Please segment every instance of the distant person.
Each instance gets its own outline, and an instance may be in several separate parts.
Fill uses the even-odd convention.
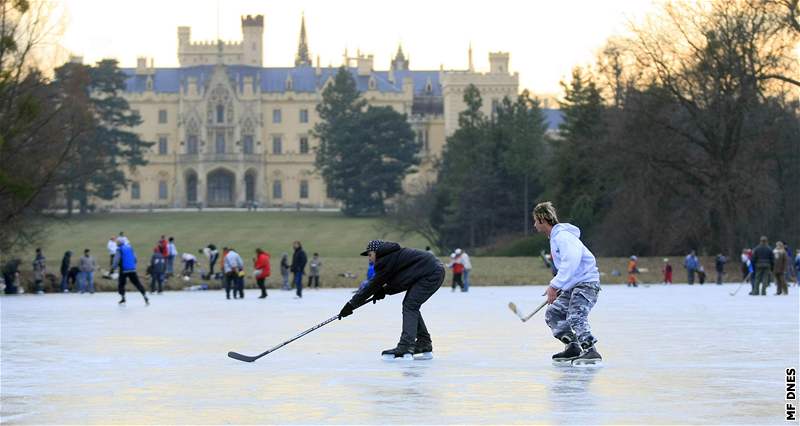
[[[747,280],[750,268],[750,256],[751,254],[750,249],[743,249],[740,257],[742,277],[743,281]]]
[[[69,292],[69,274],[71,266],[71,260],[72,252],[68,250],[64,254],[62,258],[60,269],[61,277],[60,287],[62,292],[67,293]]]
[[[469,290],[470,284],[470,274],[472,269],[472,265],[469,256],[466,251],[462,251],[460,248],[456,250],[457,255],[460,255],[461,262],[464,268],[463,275],[463,283],[465,292]]]
[[[174,239],[171,235],[168,240],[165,272],[166,276],[174,276],[174,259],[178,256],[178,251]]]
[[[254,260],[254,277],[258,286],[261,291],[261,296],[258,297],[264,299],[268,296],[266,288],[266,282],[270,275],[270,254],[260,248],[256,248],[256,257]]]
[[[157,247],[164,260],[169,256],[169,243],[165,235],[161,235]]]
[[[43,286],[43,282],[47,271],[46,263],[46,259],[43,253],[41,248],[37,248],[36,251],[35,258],[32,264],[34,280],[34,284],[35,290],[37,294],[44,294]]]
[[[432,250],[430,246],[426,246],[425,249],[425,251],[431,254],[432,254],[436,255],[435,254]]]
[[[85,249],[84,254],[79,260],[79,267],[80,273],[78,279],[78,285],[81,295],[87,291],[91,294],[95,293],[94,282],[94,273],[97,267],[96,259],[90,254],[90,249]]]
[[[789,264],[789,258],[785,250],[783,242],[778,241],[773,252],[774,260],[773,273],[775,277],[777,289],[775,295],[788,295],[788,287],[785,274]]]
[[[296,288],[296,294],[297,298],[302,298],[302,280],[307,260],[306,254],[302,247],[300,241],[294,241],[293,244],[294,251],[291,265],[290,267],[291,271],[294,275],[294,284]]]
[[[284,252],[282,255],[280,263],[280,271],[282,279],[282,290],[286,291],[290,290],[289,283],[290,266],[288,262],[288,254]]]
[[[673,267],[670,263],[668,258],[663,258],[664,265],[662,269],[663,276],[663,280],[664,284],[672,284]]]
[[[381,356],[393,358],[407,358],[416,355],[430,356],[432,352],[432,340],[420,311],[421,306],[439,289],[445,277],[444,266],[435,256],[422,250],[403,248],[395,242],[371,240],[361,255],[368,257],[375,265],[375,276],[344,305],[339,314],[340,319],[352,314],[354,310],[365,303],[371,295],[375,301],[382,299],[388,294],[406,293],[402,303],[402,330],[399,341],[395,348],[383,351]]]
[[[461,253],[457,254],[455,252],[450,255],[452,261],[446,266],[452,270],[452,292],[456,292],[456,285],[460,288],[461,292],[466,292],[463,282],[463,276],[464,266],[460,258],[460,254]]]
[[[243,278],[241,275],[244,269],[243,261],[240,255],[232,247],[227,249],[227,253],[224,258],[224,267],[226,298],[230,299],[231,289],[235,300],[238,297],[244,298],[243,285]]]
[[[17,284],[19,275],[19,267],[22,262],[21,259],[13,258],[4,264],[2,269],[2,273],[5,284],[4,294],[18,294],[18,288]]]
[[[694,280],[695,274],[698,270],[699,262],[694,250],[692,250],[686,257],[684,263],[684,267],[687,271],[687,281],[689,285],[694,285]]]
[[[140,281],[137,272],[137,260],[134,249],[127,241],[127,239],[117,238],[118,249],[114,261],[114,266],[119,269],[118,286],[118,292],[121,297],[119,304],[126,304],[125,289],[127,280],[130,279],[131,282],[142,295],[146,304],[149,305],[149,300],[147,297],[145,290]]]
[[[109,256],[109,269],[108,276],[114,272],[114,259],[117,249],[117,236],[112,236],[107,243],[107,249]]]
[[[358,290],[363,290],[364,286],[365,288],[369,282],[374,276],[375,274],[374,263],[372,260],[368,260],[368,267],[366,277],[366,279],[361,282]]]
[[[627,267],[628,276],[627,287],[638,287],[638,284],[636,276],[639,272],[638,267],[638,259],[635,255],[630,257]]]
[[[183,270],[181,275],[184,277],[190,277],[194,271],[194,267],[196,263],[196,257],[189,253],[183,253],[181,257],[183,264]]]
[[[320,271],[322,266],[322,262],[320,258],[319,259],[319,254],[315,252],[312,257],[311,261],[309,263],[309,268],[308,287],[312,289],[312,282],[314,283],[313,288],[318,289],[320,280]]]
[[[208,246],[198,251],[204,254],[208,260],[209,264],[209,271],[207,276],[201,278],[208,279],[213,279],[214,275],[214,268],[217,261],[219,257],[219,252],[214,244],[209,244]]]
[[[799,247],[796,251],[796,256],[794,260],[795,268],[797,272],[796,280],[796,285],[800,286],[800,249]]]
[[[151,282],[150,292],[161,294],[163,290],[163,284],[167,268],[167,260],[163,255],[164,249],[160,246],[155,247],[152,256],[151,255],[149,270],[150,270]]]
[[[124,245],[129,244],[129,241],[127,237],[125,236],[123,231],[120,231],[117,237],[117,242],[120,243],[120,242]]]
[[[697,272],[698,280],[699,284],[702,285],[705,283],[706,279],[706,273],[703,265],[699,263],[698,264]]]
[[[716,277],[716,281],[718,285],[723,285],[723,278],[725,273],[724,269],[727,262],[727,258],[720,252],[715,259],[715,268],[717,276]]]
[[[595,364],[601,362],[602,358],[595,348],[597,340],[593,335],[588,320],[588,315],[596,303],[600,289],[600,276],[594,256],[580,239],[580,230],[573,225],[559,222],[555,208],[550,201],[536,204],[532,214],[536,231],[548,237],[554,265],[558,271],[546,289],[548,308],[545,314],[545,322],[551,329],[553,336],[566,345],[565,350],[552,356],[553,361],[558,363],[569,362],[573,364]]]
[[[774,256],[772,248],[768,244],[768,240],[766,236],[761,236],[758,246],[753,249],[753,255],[751,260],[754,266],[755,272],[755,279],[751,295],[759,295],[759,286],[761,286],[760,295],[766,295],[766,290],[770,282],[770,278],[774,264]]]

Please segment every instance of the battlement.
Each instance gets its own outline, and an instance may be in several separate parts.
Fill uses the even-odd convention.
[[[248,26],[249,27],[262,27],[263,29],[264,23],[264,16],[260,15],[250,16],[252,15],[241,16],[241,23],[242,27]]]

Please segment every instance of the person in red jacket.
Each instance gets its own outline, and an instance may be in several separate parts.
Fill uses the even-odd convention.
[[[265,282],[270,275],[270,256],[268,252],[264,251],[260,248],[256,248],[256,257],[254,260],[255,277],[258,286],[261,290],[262,294],[259,298],[266,298],[267,294]]]
[[[446,265],[453,270],[452,286],[452,290],[454,293],[457,285],[458,285],[462,292],[466,292],[462,279],[464,270],[464,266],[462,262],[461,255],[453,253],[451,256],[451,263]]]
[[[158,243],[158,250],[162,256],[166,259],[169,255],[168,241],[167,240],[165,236],[166,235],[162,235]]]

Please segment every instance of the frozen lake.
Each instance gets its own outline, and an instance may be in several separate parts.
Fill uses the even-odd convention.
[[[750,297],[746,287],[732,298],[733,285],[605,287],[590,318],[605,365],[599,368],[555,367],[549,358],[564,347],[550,336],[541,312],[524,324],[506,308],[512,300],[527,314],[540,303],[543,287],[473,287],[469,293],[452,293],[444,286],[422,309],[434,341],[434,361],[382,362],[380,351],[394,346],[399,336],[401,294],[359,309],[353,316],[330,324],[250,365],[226,357],[228,350],[255,355],[336,314],[351,292],[346,290],[305,291],[303,300],[293,300],[293,293],[271,290],[268,300],[257,300],[257,291],[248,290],[245,300],[225,300],[223,292],[173,292],[151,297],[151,306],[145,307],[139,295],[130,293],[126,307],[117,307],[117,294],[18,296],[0,298],[2,324],[0,415],[3,424],[123,424],[385,423],[440,424],[466,423],[675,424],[784,424],[784,394],[785,368],[798,368],[798,288],[790,287],[791,296],[776,296]]]

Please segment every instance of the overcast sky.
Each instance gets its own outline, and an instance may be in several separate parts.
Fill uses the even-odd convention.
[[[125,67],[135,66],[137,56],[154,57],[156,67],[177,67],[177,26],[192,27],[192,40],[241,40],[240,15],[263,14],[265,18],[264,43],[264,66],[292,66],[297,46],[301,15],[305,13],[310,50],[314,60],[319,55],[322,65],[340,65],[345,47],[353,57],[357,51],[375,55],[375,69],[386,70],[399,42],[410,59],[412,69],[463,69],[467,67],[467,50],[471,41],[475,66],[479,71],[488,69],[488,51],[508,51],[511,55],[510,68],[520,75],[520,89],[527,88],[538,94],[560,93],[559,82],[567,77],[574,66],[593,63],[595,55],[609,36],[626,34],[628,21],[638,22],[648,13],[657,10],[659,3],[649,0],[604,0],[442,1],[270,0],[61,0],[56,2],[64,13],[64,33],[60,38],[61,46],[69,53],[83,56],[86,63],[113,56]]]

